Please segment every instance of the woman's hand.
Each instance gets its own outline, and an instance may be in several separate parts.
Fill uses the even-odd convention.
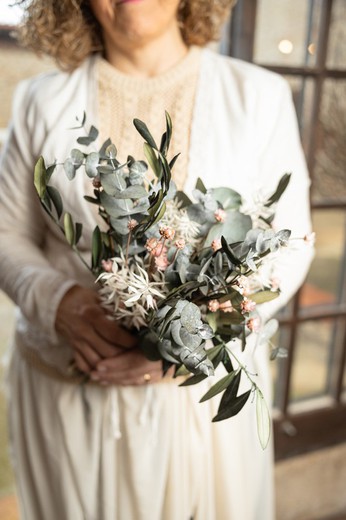
[[[148,360],[139,348],[135,348],[128,351],[124,351],[120,354],[114,357],[100,361],[97,365],[97,370],[91,372],[91,379],[105,385],[109,384],[122,385],[140,385],[157,382],[162,379],[162,364],[160,361],[154,362]]]
[[[122,353],[127,349],[131,349],[135,347],[137,343],[137,338],[122,328],[114,321],[109,318],[105,309],[100,305],[100,301],[98,295],[95,291],[79,286],[73,286],[65,295],[62,299],[57,311],[55,326],[57,331],[69,344],[73,349],[77,366],[81,371],[89,373],[103,358],[112,358]]]

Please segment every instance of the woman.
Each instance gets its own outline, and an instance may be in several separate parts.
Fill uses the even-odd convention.
[[[100,128],[100,142],[110,136],[122,154],[140,157],[142,144],[131,123],[134,116],[144,120],[155,135],[162,135],[165,109],[171,114],[175,126],[171,153],[182,152],[175,169],[175,182],[189,192],[200,175],[207,186],[228,185],[242,193],[247,200],[261,191],[272,192],[284,171],[293,171],[292,181],[277,210],[276,227],[292,229],[294,236],[303,236],[310,231],[308,196],[309,182],[300,145],[289,89],[282,78],[248,64],[218,56],[201,47],[215,37],[233,1],[185,0],[105,0],[46,2],[34,0],[28,9],[28,19],[22,37],[36,50],[51,54],[66,71],[50,74],[19,84],[14,101],[13,122],[1,163],[0,222],[1,243],[0,260],[1,286],[19,307],[9,379],[10,393],[10,430],[22,517],[26,519],[165,520],[264,520],[273,519],[272,466],[271,449],[262,452],[257,438],[254,407],[249,403],[238,417],[222,423],[210,424],[217,408],[214,400],[198,405],[203,387],[179,388],[174,381],[162,378],[160,365],[146,360],[133,336],[108,319],[97,298],[93,281],[40,207],[32,185],[33,167],[40,153],[49,162],[67,157],[81,131],[69,130],[86,110],[88,123]],[[88,228],[81,246],[88,258],[91,231],[97,217],[82,196],[91,187],[79,176],[72,185],[62,172],[54,175],[57,188],[64,194],[65,207]],[[297,250],[281,258],[282,296],[262,309],[263,317],[268,317],[290,298],[304,278],[310,261],[308,252]],[[271,395],[266,351],[261,347],[246,362],[249,369],[259,374],[257,382],[267,396]],[[80,370],[89,374],[94,384],[77,386],[67,369],[73,357]]]

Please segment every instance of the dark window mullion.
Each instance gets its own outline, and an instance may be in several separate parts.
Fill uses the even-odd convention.
[[[319,118],[319,113],[321,104],[323,84],[326,77],[326,63],[330,25],[332,12],[333,0],[325,0],[322,5],[321,22],[319,30],[319,39],[317,47],[316,68],[320,70],[320,74],[316,75],[312,107],[312,116],[311,121],[313,130],[311,134],[309,145],[309,153],[307,158],[308,166],[312,180],[314,177],[314,170],[316,154],[316,149],[317,137],[320,125]]]

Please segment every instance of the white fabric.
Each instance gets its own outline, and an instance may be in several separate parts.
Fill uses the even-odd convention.
[[[254,403],[249,402],[239,416],[219,425],[209,422],[216,411],[217,400],[201,405],[197,403],[204,391],[201,386],[182,389],[169,382],[153,386],[150,400],[146,388],[86,388],[86,397],[92,411],[90,419],[86,416],[80,387],[51,380],[28,366],[15,350],[9,377],[11,398],[10,411],[11,438],[23,519],[28,520],[94,519],[99,520],[187,520],[194,514],[194,520],[269,520],[273,519],[272,448],[262,452],[257,438]],[[2,157],[0,201],[0,285],[20,308],[15,342],[38,350],[44,360],[65,372],[71,351],[54,332],[55,311],[64,293],[75,283],[93,286],[93,280],[67,245],[59,231],[40,208],[32,186],[33,164],[41,153],[48,162],[65,159],[81,131],[69,130],[85,110],[90,124],[98,125],[95,107],[95,56],[71,74],[56,72],[20,84],[15,95],[12,129]],[[207,186],[232,186],[247,198],[260,189],[270,194],[285,171],[293,172],[292,181],[278,208],[276,226],[291,228],[295,236],[303,236],[310,231],[308,194],[309,182],[299,139],[289,88],[282,78],[252,65],[219,56],[205,49],[203,53],[192,127],[187,192],[191,191],[199,175]],[[87,188],[81,174],[71,183],[60,168],[54,175],[56,185],[63,194],[66,209],[85,224],[86,234],[80,245],[88,260],[90,235],[96,216],[92,207],[81,198]],[[283,292],[281,298],[262,307],[262,315],[269,316],[289,299],[305,277],[312,253],[305,247],[283,254],[279,261]],[[250,370],[259,374],[258,381],[266,396],[271,396],[266,349],[259,347],[245,361]]]

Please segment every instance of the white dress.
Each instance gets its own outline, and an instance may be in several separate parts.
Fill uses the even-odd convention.
[[[92,286],[93,280],[67,246],[59,232],[43,213],[33,191],[32,174],[36,158],[41,154],[49,161],[67,156],[79,131],[66,131],[85,110],[96,126],[94,66],[99,58],[94,56],[72,74],[58,73],[41,76],[18,87],[14,102],[13,122],[8,143],[2,156],[0,202],[0,285],[18,305],[18,319],[9,374],[9,411],[11,443],[22,518],[28,520],[190,520],[273,520],[272,446],[262,451],[257,436],[254,404],[250,400],[238,416],[222,423],[212,424],[211,419],[216,412],[218,398],[203,404],[197,403],[205,390],[203,386],[180,388],[172,381],[140,387],[101,388],[96,385],[80,386],[52,378],[33,367],[20,352],[30,352],[65,375],[72,351],[55,335],[54,324],[56,308],[65,292],[76,283]],[[199,175],[207,186],[231,186],[248,198],[260,190],[271,194],[283,172],[293,171],[292,181],[277,210],[276,228],[291,228],[294,236],[303,236],[310,231],[308,194],[309,184],[289,89],[283,78],[250,65],[203,50],[192,123],[187,191],[191,191]],[[282,291],[280,298],[262,307],[262,316],[269,316],[288,300],[304,279],[311,259],[311,250],[298,248],[282,255],[279,262]],[[72,186],[63,173],[56,179],[59,190],[64,193],[65,206],[92,231],[95,216],[80,195],[85,189],[81,175]],[[258,383],[269,401],[271,387],[266,348],[253,349],[244,360],[250,371],[258,373]],[[88,233],[81,245],[88,257]],[[86,412],[85,401],[92,412]]]

